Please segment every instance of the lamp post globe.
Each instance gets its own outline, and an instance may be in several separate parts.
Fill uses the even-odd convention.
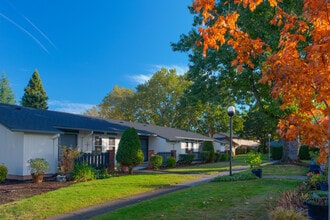
[[[232,173],[232,117],[234,116],[235,112],[235,107],[231,106],[229,106],[227,110],[227,112],[230,117],[230,149],[229,154],[230,162],[229,167],[230,165],[229,169],[230,171],[229,173],[231,177]]]
[[[227,110],[228,115],[231,117],[235,114],[235,107],[233,106],[229,106]]]

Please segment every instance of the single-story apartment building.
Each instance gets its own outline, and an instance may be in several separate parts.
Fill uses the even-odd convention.
[[[60,146],[72,147],[84,153],[95,152],[104,152],[110,149],[118,150],[118,145],[122,134],[127,127],[134,127],[137,131],[139,135],[145,159],[147,161],[150,150],[156,153],[161,152],[168,152],[175,150],[177,158],[179,154],[183,154],[189,152],[199,152],[202,141],[213,141],[213,139],[197,133],[171,128],[123,121],[109,120],[68,113],[38,109],[6,104],[0,104],[0,164],[6,165],[8,169],[8,179],[30,179],[30,172],[28,168],[28,159],[43,158],[51,165],[48,174],[56,174],[59,160],[59,150]]]
[[[253,140],[249,140],[243,139],[234,134],[233,133],[232,142],[232,152],[234,156],[237,148],[254,149],[258,148],[260,145],[261,144],[257,141]],[[230,148],[230,138],[229,134],[222,132],[214,134],[213,139],[214,137],[214,142],[215,150],[217,151],[224,152],[224,151],[228,152],[230,151],[229,146]]]

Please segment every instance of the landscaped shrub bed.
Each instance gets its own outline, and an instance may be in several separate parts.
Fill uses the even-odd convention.
[[[166,161],[167,168],[168,167],[172,167],[170,168],[176,167],[176,158],[172,157],[168,157]]]
[[[163,162],[163,160],[162,156],[156,155],[154,155],[150,157],[150,162],[152,169],[157,170],[159,169]]]
[[[195,155],[193,154],[181,154],[179,155],[179,159],[178,163],[183,164],[191,164],[194,159],[195,159]]]

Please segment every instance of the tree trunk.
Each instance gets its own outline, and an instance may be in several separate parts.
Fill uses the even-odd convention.
[[[291,141],[283,139],[283,153],[282,160],[283,162],[287,162],[298,161],[299,159],[298,155],[299,153],[300,146],[300,142],[298,138],[296,139]]]

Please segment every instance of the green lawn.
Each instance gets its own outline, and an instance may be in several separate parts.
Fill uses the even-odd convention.
[[[215,174],[222,171],[229,171],[229,161],[220,162],[207,164],[200,164],[192,166],[181,167],[168,169],[163,170],[163,171],[171,173],[194,174]],[[289,175],[304,176],[307,174],[308,168],[303,166],[287,165],[277,165],[265,166],[268,162],[268,155],[263,154],[262,156],[263,164],[262,162],[263,171],[263,175]],[[245,161],[246,155],[238,155],[233,158],[232,163],[232,169],[234,170],[238,168],[246,167],[248,165]]]
[[[198,177],[190,175],[168,174],[140,174],[138,175],[134,175],[124,176],[75,184],[68,187],[46,193],[6,204],[0,205],[0,219],[43,219],[52,216],[65,213],[90,206],[103,203],[127,196],[144,192],[171,185],[175,185],[184,182],[196,179]]]
[[[125,208],[119,209],[105,215],[95,218],[96,220],[105,219],[109,220],[116,219],[135,220],[146,219],[150,220],[155,219],[185,219],[189,220],[192,219],[196,220],[201,219],[249,219],[253,220],[258,219],[263,220],[268,219],[268,208],[271,207],[277,197],[283,192],[287,190],[293,189],[302,182],[298,180],[282,179],[257,179],[253,180],[230,182],[213,182],[196,186],[188,189],[169,194],[147,201],[130,206]]]
[[[139,204],[120,210],[111,213],[106,219],[154,219],[158,218],[165,219],[236,219],[244,217],[244,219],[259,219],[256,217],[265,217],[266,209],[281,192],[293,188],[301,182],[297,180],[281,179],[265,179],[231,182],[214,182],[193,187],[186,190],[169,194],[156,199]],[[194,166],[166,170],[168,173],[141,174],[126,176],[114,177],[106,179],[74,184],[68,187],[46,193],[7,204],[0,205],[0,219],[43,219],[48,217],[65,213],[75,210],[111,201],[120,198],[168,186],[190,181],[199,177],[193,174],[199,173],[204,174],[211,174],[230,169],[227,161],[222,163],[205,164]],[[264,175],[305,175],[307,168],[290,165],[263,165]],[[233,167],[238,167],[245,166],[244,156],[236,156],[233,161]],[[178,174],[176,173],[186,173],[186,175]]]
[[[191,166],[187,166],[175,168],[168,169],[162,170],[171,173],[176,173],[197,174],[214,174],[223,171],[229,170],[229,161],[223,161],[225,162],[221,162],[206,164],[202,164]],[[243,166],[247,166],[247,164],[245,161],[246,156],[244,155],[238,155],[233,158],[232,163],[232,167],[233,169],[242,167]]]

